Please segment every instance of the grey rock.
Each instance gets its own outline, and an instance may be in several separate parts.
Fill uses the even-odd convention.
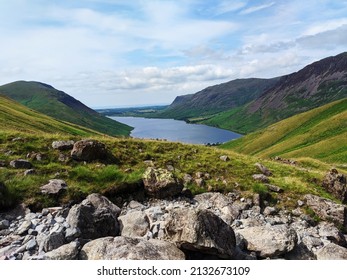
[[[201,188],[205,186],[206,184],[205,180],[202,178],[198,178],[194,180],[196,185]]]
[[[119,224],[117,218],[120,213],[120,209],[106,198],[98,194],[91,194],[84,200],[79,204],[73,206],[70,210],[67,219],[68,224],[73,228],[79,228],[81,233],[81,237],[87,239],[94,239],[106,236],[117,236],[119,233]]]
[[[40,187],[42,193],[44,194],[57,195],[66,190],[68,186],[67,187],[67,183],[63,180],[57,179],[51,179],[48,184],[45,185]]]
[[[65,150],[69,150],[73,148],[74,142],[73,140],[69,140],[67,141],[56,141],[52,142],[52,148],[55,149],[62,151]]]
[[[215,255],[221,258],[231,258],[235,252],[236,241],[234,232],[230,226],[226,224],[223,220],[211,212],[206,210],[177,209],[168,214],[169,216],[166,221],[165,228],[165,240],[176,243],[179,248],[190,251],[195,251],[206,254]]]
[[[58,248],[44,254],[43,259],[46,260],[75,260],[77,257],[79,253],[80,244],[77,242],[72,242],[67,244],[63,245]]]
[[[332,194],[343,203],[347,203],[347,178],[344,174],[339,174],[337,170],[333,168],[326,174],[324,178],[322,183],[322,187],[326,189],[328,192]]]
[[[264,184],[267,186],[268,190],[274,192],[278,193],[282,193],[284,190],[281,188],[275,185],[269,184]]]
[[[333,243],[329,243],[322,248],[317,251],[316,254],[318,260],[347,260],[347,249]]]
[[[230,160],[229,156],[225,155],[221,155],[223,156],[220,156],[220,160],[224,161],[227,162],[225,161],[230,161]]]
[[[65,238],[67,242],[70,242],[81,236],[81,232],[79,228],[67,228],[65,232]]]
[[[38,245],[35,239],[36,238],[34,238],[30,240],[26,245],[25,249],[30,251],[35,249],[37,246]]]
[[[252,175],[252,178],[256,181],[258,181],[264,183],[269,183],[269,181],[268,177],[263,174],[256,174]]]
[[[28,230],[30,229],[32,225],[31,221],[25,220],[18,229],[17,232],[18,235],[22,235],[27,234]]]
[[[7,229],[10,227],[10,223],[9,221],[5,219],[6,220],[1,220],[0,223],[0,230]]]
[[[261,258],[275,258],[285,254],[293,250],[297,243],[297,236],[296,231],[286,225],[275,225],[273,226],[260,226],[250,227],[243,229],[238,229],[237,232],[243,236],[247,242],[247,250],[256,252]]]
[[[261,173],[265,175],[266,176],[272,176],[272,172],[266,167],[260,163],[256,163],[255,165]]]
[[[234,207],[232,200],[226,196],[220,193],[207,192],[207,193],[200,194],[195,196],[194,200],[198,202],[198,209],[204,210],[208,209],[225,221],[227,224],[231,224],[240,214],[240,210],[238,207]]]
[[[82,140],[75,143],[71,152],[71,157],[76,160],[81,161],[86,161],[88,162],[96,160],[106,160],[109,156],[110,154],[104,144],[95,140]]]
[[[165,169],[148,167],[144,173],[142,177],[146,194],[151,197],[162,198],[166,198],[174,196],[180,194],[183,188],[183,183],[179,179],[174,176],[174,174]]]
[[[130,237],[142,237],[146,235],[150,227],[149,220],[147,216],[144,212],[140,211],[133,211],[123,216],[119,216],[118,221],[119,219],[121,235],[123,236]]]
[[[185,259],[184,253],[171,243],[161,240],[152,239],[147,241],[143,239],[118,236],[120,237],[105,237],[91,241],[84,245],[80,254],[80,258],[86,260],[181,260]]]
[[[65,244],[65,240],[64,233],[62,232],[54,232],[52,233],[47,235],[45,234],[41,234],[37,236],[37,241],[39,245],[39,251],[41,251],[48,252],[58,248],[63,245]]]
[[[303,197],[306,199],[306,203],[320,218],[324,220],[331,221],[341,226],[347,227],[347,208],[345,205],[337,204],[331,200],[308,194]]]
[[[278,209],[277,209],[274,207],[269,207],[269,206],[265,208],[263,212],[263,214],[267,216],[270,215],[274,215],[278,213]]]
[[[32,168],[32,164],[28,161],[23,159],[19,159],[17,160],[13,160],[10,162],[10,166],[17,169],[30,169]]]

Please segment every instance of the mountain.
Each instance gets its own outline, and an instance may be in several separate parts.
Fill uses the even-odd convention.
[[[347,97],[347,52],[331,57],[329,57],[309,65],[295,73],[281,77],[277,84],[272,88],[265,92],[259,97],[248,104],[233,110],[227,111],[208,120],[204,123],[211,125],[218,125],[223,128],[234,130],[243,133],[248,133],[299,113],[304,112],[342,98]]]
[[[0,95],[0,109],[1,131],[2,133],[7,132],[22,133],[27,133],[36,135],[41,134],[48,134],[46,133],[69,135],[84,136],[101,135],[101,133],[73,124],[60,121],[33,110],[14,101],[7,97]]]
[[[37,82],[18,81],[6,85],[0,86],[0,93],[32,109],[62,121],[64,121],[88,128],[106,134],[113,136],[124,135],[129,135],[132,128],[103,116],[67,94],[54,88],[51,86],[43,83]]]
[[[207,88],[194,94],[178,96],[168,108],[160,112],[159,116],[171,118],[188,120],[191,118],[199,117],[206,118],[214,114],[225,111],[229,109],[238,107],[251,101],[258,97],[266,90],[273,86],[277,82],[278,78],[270,79],[258,79],[253,78],[249,79],[239,79],[213,86]]]
[[[158,116],[194,121],[235,131],[241,133],[249,133],[267,126],[278,121],[340,99],[347,97],[347,52],[335,56],[326,58],[311,64],[297,72],[277,78],[267,80],[261,79],[251,79],[235,80],[224,84],[212,86],[194,94],[177,97],[168,109],[162,111]]]
[[[347,147],[346,143],[347,135],[347,98],[345,98],[311,110],[291,117],[276,123],[262,130],[247,135],[239,139],[227,143],[221,146],[224,148],[247,154],[265,157],[270,157],[279,156],[289,158],[307,157],[307,156],[327,162],[347,163]]]

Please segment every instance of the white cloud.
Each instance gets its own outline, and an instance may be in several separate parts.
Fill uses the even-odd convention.
[[[252,6],[241,11],[240,14],[242,15],[246,15],[263,10],[271,7],[277,3],[275,2],[269,2],[271,3],[267,3],[262,5]]]

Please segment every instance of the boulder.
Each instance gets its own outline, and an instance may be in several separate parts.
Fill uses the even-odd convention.
[[[293,250],[297,242],[297,235],[294,229],[288,227],[287,225],[282,224],[280,225],[269,226],[267,225],[263,226],[259,226],[249,227],[242,229],[236,231],[243,236],[246,241],[247,245],[247,250],[256,252],[259,257],[264,258],[274,258],[279,257]]]
[[[75,143],[71,152],[71,157],[76,160],[81,161],[86,161],[88,162],[96,160],[105,160],[109,157],[109,153],[105,145],[105,144],[102,143],[95,140],[82,140]]]
[[[43,259],[46,260],[75,260],[77,257],[79,253],[79,248],[80,246],[78,242],[72,242],[67,244],[66,244],[59,247],[58,248],[44,254]]]
[[[32,175],[36,173],[35,169],[29,169],[24,171],[24,176]]]
[[[341,174],[339,174],[337,170],[333,168],[326,174],[322,182],[322,187],[326,189],[328,192],[332,194],[343,203],[347,203],[347,179],[345,175]]]
[[[39,251],[42,252],[48,252],[56,249],[65,244],[64,232],[53,232],[49,234],[45,234],[43,233],[38,235],[37,237],[37,241],[39,245]]]
[[[314,195],[309,194],[304,196],[307,206],[311,208],[315,213],[317,216],[324,220],[331,221],[338,225],[345,227],[347,226],[347,207],[344,205],[338,204],[334,202],[331,200],[319,197]]]
[[[322,248],[317,251],[316,254],[318,260],[347,260],[347,249],[333,243],[329,243]]]
[[[208,192],[194,196],[194,200],[198,202],[198,208],[202,210],[206,210],[208,209],[212,211],[224,221],[228,224],[230,224],[239,216],[240,212],[238,207],[233,207],[233,200],[220,193]]]
[[[56,179],[51,179],[48,184],[45,185],[40,187],[41,191],[41,193],[46,194],[54,195],[58,195],[59,194],[67,189],[67,184],[64,180]]]
[[[166,198],[174,196],[180,194],[183,188],[182,182],[175,177],[173,173],[165,169],[160,168],[156,169],[152,167],[148,167],[144,173],[142,177],[146,194],[151,197],[162,198]]]
[[[255,174],[251,176],[253,177],[252,178],[257,181],[264,183],[269,183],[269,180],[267,176],[263,174]]]
[[[10,222],[8,220],[4,219],[5,220],[0,220],[0,230],[7,229],[10,227]]]
[[[205,254],[217,256],[221,258],[231,258],[235,252],[236,241],[233,229],[220,218],[211,212],[206,210],[176,209],[170,212],[165,224],[165,234],[164,239],[175,243],[181,250],[194,251]]]
[[[255,165],[262,174],[266,176],[272,176],[272,172],[266,167],[260,163],[256,163]]]
[[[344,236],[342,232],[336,227],[335,228],[334,224],[326,222],[320,222],[317,226],[319,236],[324,239],[328,240],[339,245],[344,246],[346,245],[346,241]]]
[[[56,141],[52,142],[52,148],[55,149],[62,151],[65,150],[69,150],[73,148],[74,142],[73,140],[69,140],[67,141]]]
[[[185,259],[184,253],[171,243],[161,240],[152,239],[148,241],[144,239],[119,236],[120,237],[107,237],[94,240],[87,243],[83,247],[80,254],[80,258],[86,260],[181,260]]]
[[[67,217],[67,223],[73,228],[78,228],[80,231],[80,237],[87,239],[94,239],[106,236],[117,236],[119,233],[119,224],[117,218],[120,213],[120,209],[106,198],[98,194],[91,194],[84,200],[79,204],[75,205],[71,208]]]
[[[132,211],[125,215],[121,216],[119,216],[118,221],[119,219],[121,235],[123,236],[130,237],[144,237],[150,228],[149,220],[147,216],[144,212],[140,211]]]
[[[10,162],[10,166],[14,167],[12,168],[21,169],[30,169],[32,168],[32,164],[28,161],[23,159],[19,159],[17,160],[13,160]]]

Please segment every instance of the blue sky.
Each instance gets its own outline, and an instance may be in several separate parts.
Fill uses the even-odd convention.
[[[112,107],[134,105],[171,103],[177,95],[193,93],[208,86],[238,78],[258,77],[267,78],[291,73],[316,60],[347,51],[347,0],[341,0],[263,0],[207,1],[187,0],[183,1],[135,0],[130,1],[116,0],[10,0],[0,0],[0,32],[1,36],[0,51],[0,84],[21,80],[32,80],[44,82],[66,92],[91,107]]]

